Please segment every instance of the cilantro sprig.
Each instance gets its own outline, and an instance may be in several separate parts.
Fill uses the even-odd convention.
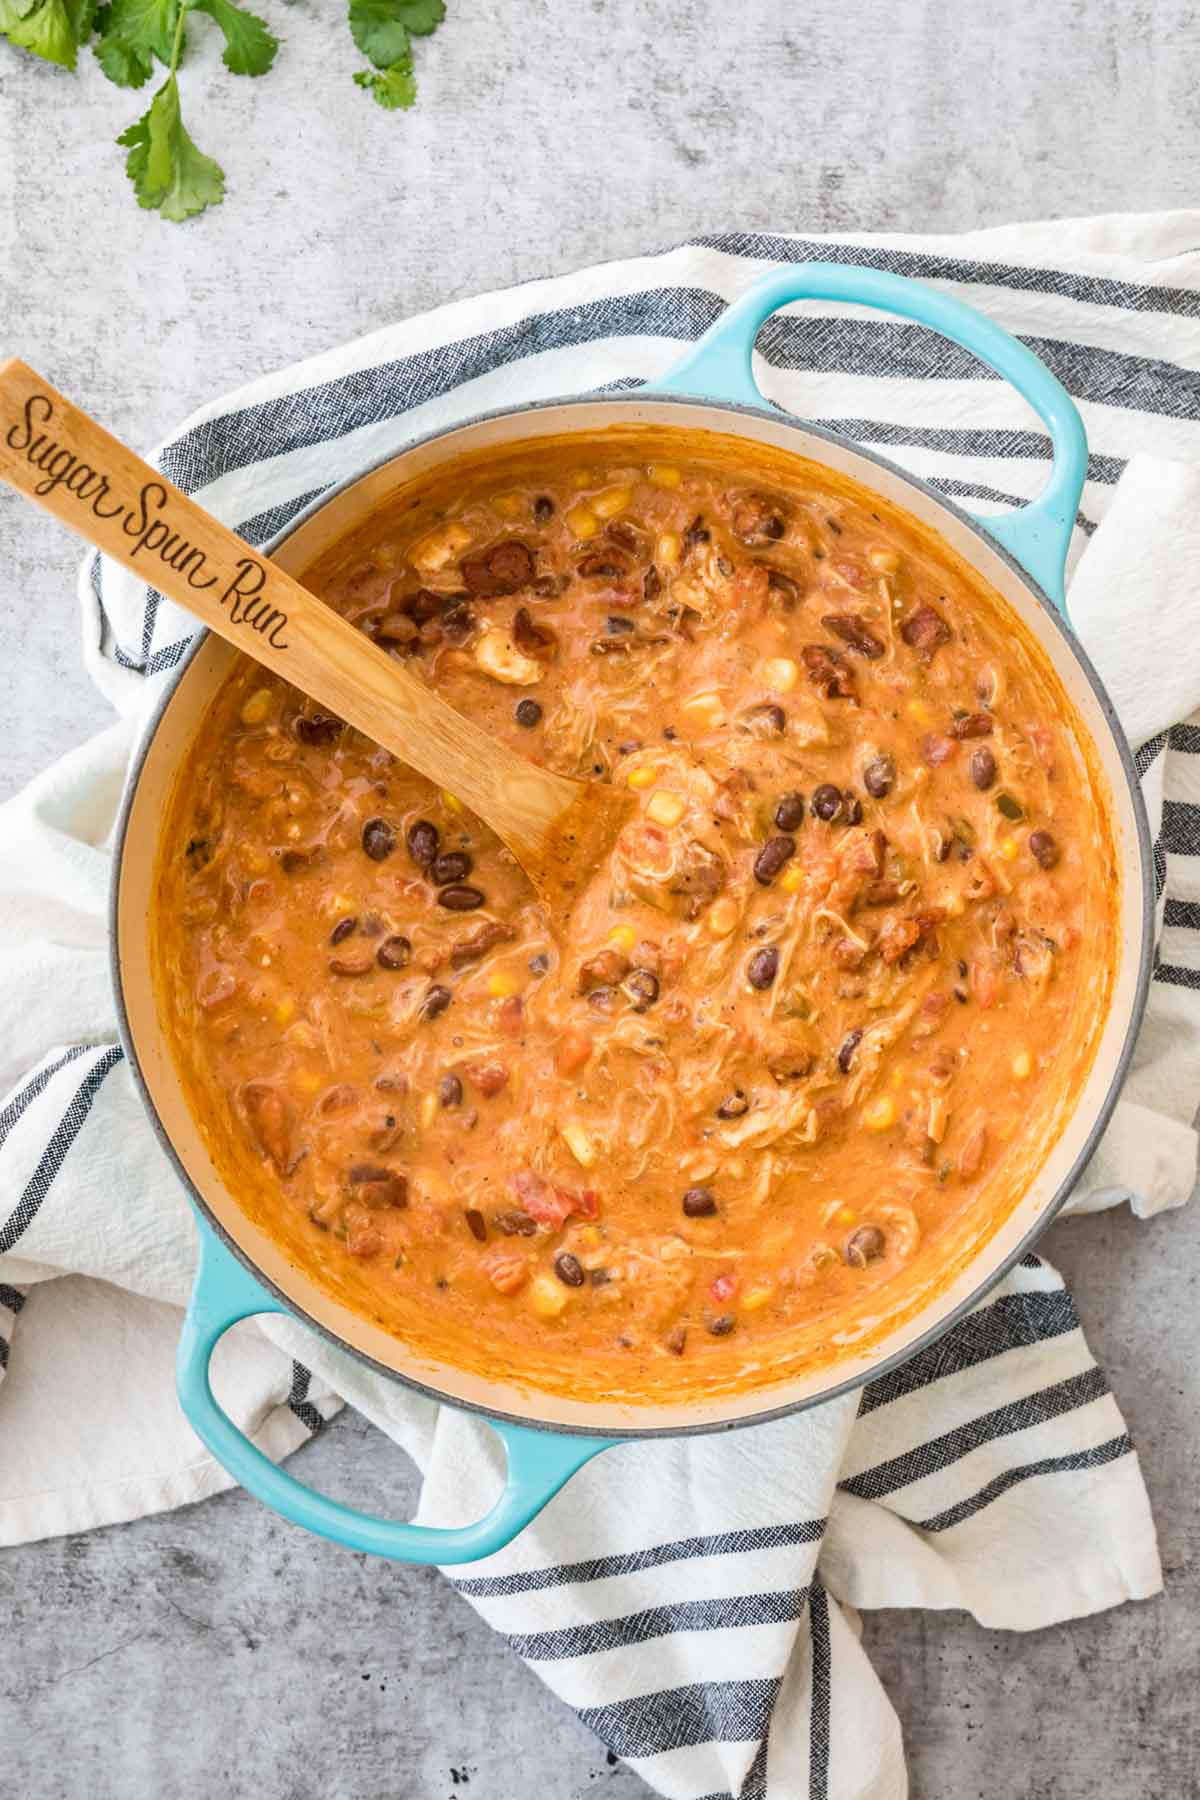
[[[140,205],[171,221],[181,221],[223,201],[226,176],[218,163],[199,149],[184,125],[177,71],[186,53],[189,24],[195,15],[206,15],[224,37],[223,64],[234,75],[256,77],[269,72],[281,45],[264,20],[236,0],[27,0],[0,0],[0,37],[31,54],[74,72],[80,50],[90,43],[104,76],[120,87],[139,89],[153,78],[157,64],[167,71],[146,112],[116,140],[128,151],[125,168]],[[411,40],[432,34],[445,17],[444,0],[348,0],[348,19],[354,43],[371,65],[356,72],[353,79],[387,111],[412,107],[417,93]]]

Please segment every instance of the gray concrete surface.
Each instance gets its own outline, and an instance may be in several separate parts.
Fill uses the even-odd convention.
[[[451,1],[448,24],[418,52],[422,99],[412,115],[387,118],[348,85],[353,52],[333,0],[255,0],[288,41],[275,74],[254,85],[224,77],[209,46],[184,79],[192,133],[227,166],[230,198],[220,211],[183,229],[159,223],[132,205],[112,140],[140,107],[86,66],[76,80],[0,49],[0,351],[18,350],[137,443],[151,442],[200,400],[273,367],[442,300],[727,227],[957,229],[1014,218],[1194,204],[1200,187],[1200,24],[1188,0],[941,3],[936,0],[643,0],[633,8],[599,0]],[[34,1800],[256,1795],[272,1800],[559,1800],[644,1793],[432,1574],[367,1562],[301,1539],[242,1495],[230,1495],[168,1518],[0,1553],[0,1743],[7,1787]],[[1066,1272],[1140,1447],[1162,1534],[1167,1597],[1029,1638],[983,1632],[958,1616],[880,1615],[866,1621],[871,1648],[904,1722],[918,1800],[1184,1800],[1200,1791],[1200,1730],[1191,1701],[1200,1642],[1196,1507],[1199,1392],[1193,1349],[1200,1213],[1139,1225],[1123,1215],[1059,1226],[1047,1247]],[[79,670],[71,585],[76,551],[55,528],[0,495],[0,798],[108,717]],[[358,1502],[402,1509],[413,1486],[393,1447],[353,1419],[341,1419],[303,1455],[309,1477]]]

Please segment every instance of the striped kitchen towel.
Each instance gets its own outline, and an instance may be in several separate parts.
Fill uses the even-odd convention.
[[[1120,1411],[1086,1346],[1069,1296],[1047,1263],[1030,1255],[973,1314],[899,1371],[809,1414],[725,1435],[625,1446],[590,1463],[507,1552],[452,1575],[460,1591],[571,1707],[658,1792],[684,1800],[892,1800],[906,1792],[899,1724],[857,1641],[856,1609],[896,1605],[966,1609],[988,1626],[1029,1629],[1155,1592],[1161,1581],[1146,1494]],[[1114,695],[1137,753],[1154,831],[1162,930],[1149,1016],[1121,1106],[1073,1201],[1078,1210],[1129,1200],[1140,1213],[1181,1204],[1195,1181],[1200,1022],[1200,593],[1200,213],[1007,228],[957,239],[729,235],[444,308],[255,383],[197,414],[157,453],[163,469],[258,544],[332,482],[447,420],[518,400],[652,379],[766,268],[809,257],[876,265],[933,281],[982,307],[1043,356],[1080,402],[1093,448],[1075,548],[1071,612]],[[0,1156],[0,1543],[77,1530],[201,1498],[229,1484],[184,1426],[172,1397],[172,1353],[194,1253],[187,1205],[140,1112],[115,1037],[104,942],[109,833],[140,715],[189,640],[190,620],[121,571],[93,559],[81,581],[86,658],[124,719],[0,809]],[[877,447],[948,493],[987,508],[1029,498],[1045,476],[1048,442],[1015,394],[961,351],[914,326],[840,306],[803,304],[773,319],[761,335],[757,371],[771,400]],[[459,1524],[481,1512],[502,1478],[499,1448],[485,1426],[372,1375],[295,1325],[275,1320],[242,1331],[217,1354],[217,1391],[270,1455],[287,1455],[346,1399],[402,1443],[425,1471],[420,1519]]]

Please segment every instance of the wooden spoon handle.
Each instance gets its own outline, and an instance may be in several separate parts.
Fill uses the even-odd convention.
[[[0,363],[0,477],[249,655],[455,795],[496,829],[519,857],[527,847],[544,848],[556,820],[579,801],[580,785],[535,766],[464,717],[305,588],[255,551],[18,360]]]

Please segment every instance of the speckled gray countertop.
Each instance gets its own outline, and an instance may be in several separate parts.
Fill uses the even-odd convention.
[[[0,49],[0,352],[18,350],[137,445],[152,442],[201,400],[282,364],[444,300],[728,227],[959,229],[1016,218],[1195,205],[1200,186],[1200,23],[1189,0],[938,5],[937,0],[645,0],[633,7],[597,0],[451,1],[448,23],[420,52],[421,101],[412,115],[387,117],[348,85],[354,62],[339,3],[255,0],[288,41],[275,73],[255,84],[220,78],[211,52],[198,65],[197,135],[227,166],[230,197],[219,211],[183,229],[160,224],[131,203],[112,141],[138,107],[88,66],[76,80]],[[554,1800],[646,1794],[433,1573],[369,1561],[305,1538],[236,1493],[167,1517],[0,1553],[0,1760],[7,1790],[34,1800],[176,1800],[248,1794],[274,1800]],[[1065,1273],[1136,1438],[1159,1523],[1169,1592],[1157,1601],[1030,1636],[984,1632],[959,1615],[880,1613],[865,1620],[868,1645],[903,1721],[918,1800],[1183,1800],[1200,1791],[1200,1729],[1193,1697],[1200,1647],[1197,1494],[1200,1394],[1195,1347],[1200,1210],[1143,1225],[1120,1213],[1057,1226],[1045,1248]],[[72,591],[75,549],[54,525],[0,495],[0,797],[108,719],[80,669]],[[356,1503],[402,1513],[415,1490],[391,1443],[345,1416],[302,1454],[307,1478]]]

